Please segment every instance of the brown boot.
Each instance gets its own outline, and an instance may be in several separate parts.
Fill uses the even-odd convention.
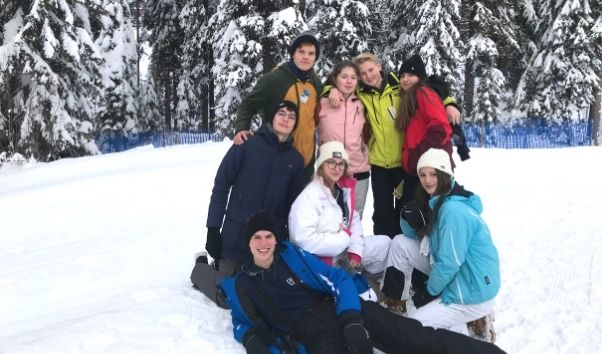
[[[382,302],[385,297],[380,288],[379,278],[378,276],[367,273],[365,273],[365,276],[371,288],[373,289],[377,296],[377,302]]]
[[[399,315],[404,316],[407,314],[406,305],[406,300],[395,299],[387,297],[386,296],[384,301],[386,306],[389,311]]]
[[[490,343],[494,343],[496,339],[496,334],[493,326],[494,316],[493,318],[493,312],[488,315],[476,320],[469,322],[468,325],[469,329],[472,333],[471,337]]]

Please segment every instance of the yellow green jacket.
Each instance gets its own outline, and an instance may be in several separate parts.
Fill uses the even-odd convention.
[[[386,81],[386,85],[381,92],[374,88],[361,84],[358,88],[357,95],[363,104],[366,110],[366,116],[371,128],[372,135],[368,143],[370,164],[385,168],[390,168],[401,167],[402,163],[402,156],[403,134],[395,127],[396,110],[399,105],[399,80],[394,72],[390,72],[382,79]]]

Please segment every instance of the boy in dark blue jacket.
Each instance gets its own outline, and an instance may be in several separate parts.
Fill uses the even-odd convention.
[[[217,278],[218,284],[222,277],[235,274],[242,263],[249,259],[247,236],[243,234],[245,223],[249,216],[259,210],[269,210],[276,218],[278,232],[287,237],[287,219],[291,204],[304,187],[303,159],[293,146],[291,135],[297,124],[298,110],[296,103],[282,100],[271,114],[272,121],[263,125],[245,144],[232,146],[223,159],[216,174],[208,211],[206,250],[215,261],[218,269]]]
[[[309,253],[285,241],[279,241],[276,233],[277,225],[271,213],[260,211],[250,218],[246,227],[247,243],[254,260],[242,265],[241,272],[234,277],[225,278],[221,283],[231,307],[234,337],[243,344],[249,354],[289,353],[336,354],[340,353],[357,354],[372,354],[373,346],[387,353],[431,353],[470,354],[505,353],[494,345],[476,340],[453,332],[424,327],[417,321],[393,314],[374,302],[360,298],[369,288],[366,281],[360,276],[353,277],[343,270],[331,267]]]

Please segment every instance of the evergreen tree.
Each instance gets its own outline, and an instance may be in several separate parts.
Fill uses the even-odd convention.
[[[183,0],[148,0],[146,4],[143,22],[149,34],[148,41],[152,49],[150,67],[150,71],[156,84],[157,92],[160,96],[163,104],[163,111],[167,130],[177,126],[175,110],[178,102],[177,95],[178,80],[181,75],[181,57],[184,34],[180,26],[179,15],[183,6]]]
[[[369,9],[370,13],[367,19],[369,25],[372,31],[372,35],[367,38],[368,50],[371,51],[383,60],[384,65],[394,67],[393,62],[397,63],[398,61],[391,59],[392,44],[396,41],[397,37],[393,38],[393,33],[396,33],[397,28],[392,27],[395,18],[394,13],[391,9],[390,0],[366,0],[364,2]]]
[[[453,94],[457,99],[462,91],[462,72],[463,58],[461,54],[464,45],[461,39],[456,23],[459,17],[460,0],[390,0],[395,12],[398,16],[392,26],[398,38],[390,52],[392,57],[402,59],[412,54],[419,54],[425,62],[428,73],[443,77],[450,85]]]
[[[295,6],[287,7],[280,11],[274,12],[269,12],[270,7],[260,1],[242,0],[222,0],[210,21],[210,27],[213,34],[213,48],[215,64],[213,68],[213,76],[215,84],[215,106],[217,121],[215,125],[215,131],[225,135],[234,133],[235,113],[238,105],[255,84],[257,79],[267,70],[271,70],[278,61],[288,57],[287,49],[296,34],[306,27],[299,10],[299,3],[295,2]]]
[[[10,109],[11,136],[8,140],[17,141],[16,151],[43,160],[52,160],[57,158],[99,152],[94,142],[96,112],[102,98],[97,88],[100,76],[99,69],[102,59],[88,32],[81,26],[89,22],[86,9],[82,4],[53,0],[20,1],[19,5],[3,7],[2,18],[10,18],[11,25],[5,28],[3,43],[9,43],[0,47],[0,71],[4,82],[10,82],[11,88],[8,99],[8,107],[0,110],[7,113]],[[93,6],[98,4],[90,1],[87,6]],[[18,139],[13,135],[18,133]]]
[[[507,58],[511,58],[513,53],[517,53],[519,47],[515,37],[512,8],[507,0],[485,0],[483,1],[468,1],[463,4],[466,13],[471,13],[470,19],[462,32],[467,35],[467,45],[465,81],[465,94],[464,107],[469,120],[493,121],[498,119],[501,101],[504,96],[506,80],[499,66],[499,59],[503,54]],[[478,86],[476,90],[476,107],[473,113],[473,103],[475,94],[474,77],[478,78]]]
[[[208,129],[208,120],[211,113],[209,109],[209,97],[212,93],[212,85],[211,67],[213,63],[213,55],[211,43],[211,34],[209,30],[209,17],[215,10],[211,1],[205,0],[201,3],[197,0],[187,0],[180,15],[180,22],[184,32],[182,63],[182,70],[177,90],[178,102],[176,110],[180,129],[191,130]]]
[[[23,26],[23,10],[15,1],[7,2],[0,1],[0,23],[6,24],[0,34],[0,81],[2,84],[0,87],[0,153],[5,151],[12,155],[15,153],[19,145],[20,128],[25,112],[25,106],[20,74],[23,70],[24,64],[19,58],[18,31]]]
[[[155,88],[155,86],[152,75],[148,75],[146,79],[141,81],[138,100],[138,115],[139,119],[138,123],[140,132],[153,132],[165,130],[165,123],[163,117],[161,102]]]
[[[129,134],[137,131],[137,78],[136,63],[137,59],[136,46],[128,1],[124,0],[102,0],[103,12],[100,16],[100,32],[96,42],[105,60],[103,68],[102,87],[105,104],[99,116],[100,131],[114,131]]]
[[[580,119],[584,108],[589,106],[594,100],[594,92],[599,86],[598,75],[602,67],[601,59],[599,54],[602,48],[596,38],[595,21],[588,0],[540,0],[535,3],[536,11],[542,14],[537,20],[536,33],[538,39],[536,52],[530,59],[528,66],[520,81],[514,103],[516,108],[524,115],[530,118],[544,118],[558,121],[568,119]]]
[[[411,23],[411,18],[405,13],[410,11],[414,16],[417,12],[418,1],[394,0],[384,0],[390,10],[391,15],[388,19],[389,22],[384,25],[386,44],[383,53],[383,61],[389,65],[391,70],[395,70],[400,66],[404,59],[414,54],[415,50],[413,46],[413,38],[410,37]]]
[[[354,0],[315,0],[311,4],[308,10],[316,12],[308,22],[310,28],[314,29],[318,35],[320,41],[321,53],[321,59],[318,64],[318,75],[322,77],[326,77],[337,63],[344,60],[351,60],[353,56],[366,51],[369,49],[367,40],[371,34],[371,28],[368,20],[370,12],[367,7],[363,2]]]

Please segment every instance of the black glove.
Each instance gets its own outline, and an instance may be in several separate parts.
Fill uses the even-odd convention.
[[[460,157],[462,161],[464,161],[470,158],[470,149],[466,144],[466,140],[464,132],[462,126],[459,124],[451,124],[452,130],[453,135],[452,136],[454,143],[457,148],[457,152]]]
[[[412,228],[417,231],[424,230],[427,224],[428,220],[428,216],[427,212],[422,209],[417,202],[413,201],[408,201],[403,207],[401,213],[401,217],[406,221],[407,221]]]
[[[252,333],[248,337],[244,342],[244,346],[246,350],[247,354],[270,354],[270,352],[265,344],[263,340],[258,334]]]
[[[363,326],[361,317],[358,311],[347,311],[342,314],[339,320],[343,329],[343,335],[348,349],[351,354],[373,354],[373,348],[369,340],[369,336],[367,331]]]
[[[426,287],[419,287],[414,289],[415,291],[414,295],[412,297],[413,302],[416,308],[419,308],[427,304],[432,301],[438,297],[437,295],[432,295],[427,291]]]
[[[208,227],[207,230],[206,250],[209,254],[216,262],[220,259],[222,248],[222,241],[220,233],[220,229],[217,227]]]

